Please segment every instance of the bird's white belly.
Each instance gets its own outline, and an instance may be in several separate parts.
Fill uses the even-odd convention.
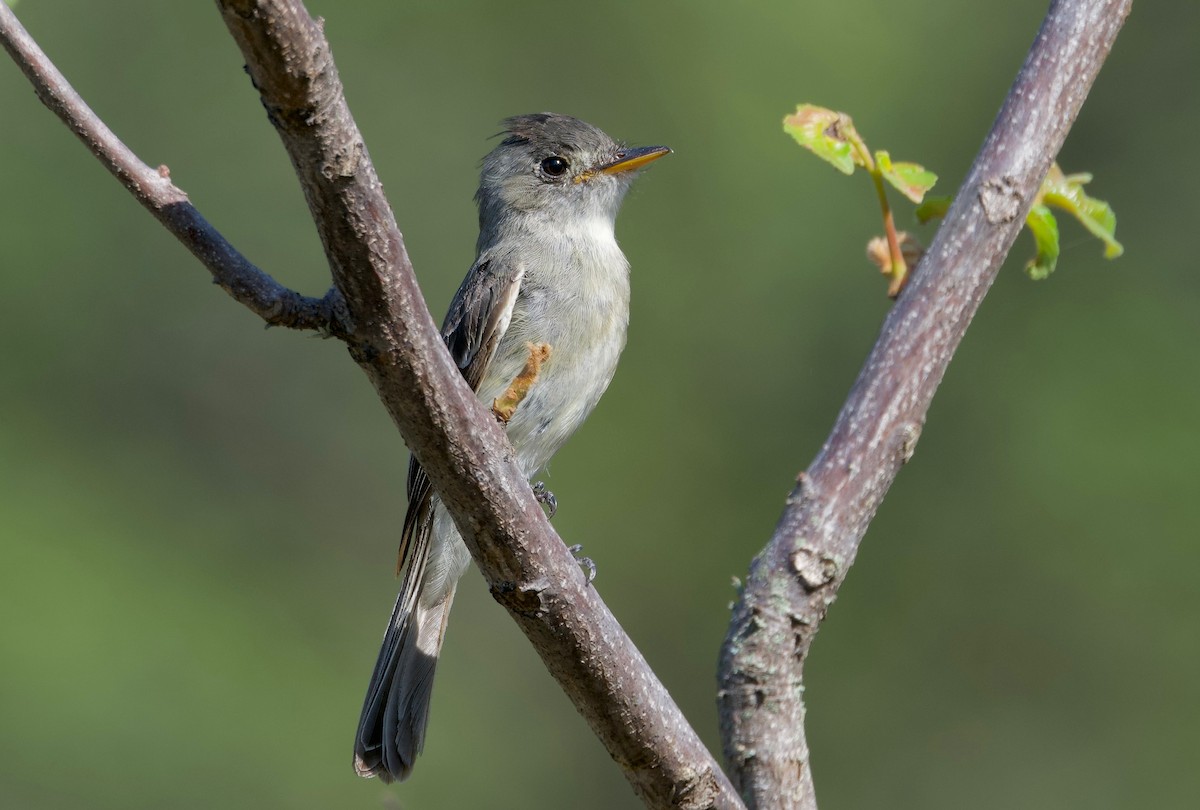
[[[613,254],[601,257],[584,257],[583,270],[541,286],[528,272],[508,329],[499,345],[479,397],[487,404],[503,394],[529,358],[528,343],[550,345],[550,354],[526,396],[507,424],[507,433],[525,475],[531,476],[541,469],[590,413],[611,381],[626,338],[629,293],[627,264],[613,241]]]

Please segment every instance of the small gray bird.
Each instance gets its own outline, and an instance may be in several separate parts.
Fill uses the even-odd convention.
[[[464,378],[488,406],[504,395],[530,359],[530,345],[548,345],[549,351],[525,397],[507,419],[506,432],[526,477],[538,472],[590,413],[611,380],[626,340],[629,306],[629,266],[615,239],[614,226],[619,207],[638,169],[670,152],[665,146],[628,148],[594,126],[568,116],[540,112],[505,120],[505,138],[484,158],[477,199],[480,228],[476,259],[453,300],[441,333]],[[436,665],[457,583],[470,561],[469,552],[416,459],[411,460],[408,478],[409,504],[401,536],[400,559],[404,577],[363,706],[355,744],[355,771],[389,781],[408,778],[423,744]],[[553,511],[554,498],[538,486],[534,489]]]

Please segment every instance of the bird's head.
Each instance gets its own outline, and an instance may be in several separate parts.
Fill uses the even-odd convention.
[[[498,146],[484,158],[480,184],[476,197],[480,212],[481,228],[496,222],[506,213],[522,213],[551,220],[604,218],[614,221],[621,202],[638,169],[672,151],[664,146],[628,147],[610,137],[597,127],[570,116],[547,113],[514,116],[503,122],[505,136]]]

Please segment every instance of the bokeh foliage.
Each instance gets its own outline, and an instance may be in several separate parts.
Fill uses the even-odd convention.
[[[411,782],[393,790],[351,775],[350,737],[396,585],[390,576],[403,502],[406,451],[364,378],[337,343],[270,330],[228,299],[37,102],[13,66],[0,62],[0,369],[0,805],[26,808],[633,807],[632,792],[474,574],[464,580],[439,678],[427,751]],[[868,184],[843,182],[779,131],[779,116],[806,98],[854,111],[857,124],[899,156],[919,155],[953,192],[983,137],[1046,9],[1044,2],[875,4],[662,2],[319,3],[352,105],[391,197],[431,307],[439,316],[472,258],[476,169],[502,116],[543,109],[574,113],[636,143],[666,143],[676,150],[636,184],[617,230],[634,268],[633,324],[623,364],[602,406],[551,467],[559,531],[598,561],[600,589],[699,729],[715,747],[714,668],[735,577],[767,538],[794,476],[818,449],[888,307],[861,247],[878,222]],[[1194,90],[1200,6],[1138,4],[1063,153],[1062,164],[1095,172],[1093,192],[1120,211],[1125,257],[1108,263],[1082,228],[1064,220],[1060,271],[1042,285],[1024,278],[1020,243],[949,371],[916,454],[881,510],[809,663],[810,735],[822,808],[1192,807],[1199,791],[1197,714],[1200,431],[1200,279],[1186,244],[1199,213],[1196,166],[1161,153],[1200,129]],[[328,276],[289,166],[211,3],[22,1],[20,17],[99,113],[148,162],[165,163],[202,211],[241,249],[284,282],[316,295]]]

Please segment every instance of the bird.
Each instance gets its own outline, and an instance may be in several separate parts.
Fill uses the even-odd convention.
[[[482,402],[490,406],[513,389],[515,379],[527,369],[534,347],[544,347],[541,363],[515,408],[500,414],[517,462],[527,479],[536,475],[591,412],[611,381],[626,340],[630,298],[629,264],[615,239],[615,221],[623,199],[639,169],[671,152],[666,146],[628,147],[591,124],[565,114],[533,113],[504,119],[501,140],[483,160],[476,202],[480,218],[475,260],[451,303],[440,333],[461,373]],[[434,674],[457,584],[470,562],[470,553],[416,458],[411,459],[407,481],[409,501],[400,539],[402,582],[369,685],[355,739],[354,766],[359,775],[389,782],[407,779],[424,745]],[[539,482],[533,490],[552,515],[557,501]]]

